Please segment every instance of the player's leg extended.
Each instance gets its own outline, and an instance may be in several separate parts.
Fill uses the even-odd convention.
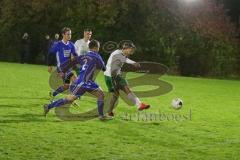
[[[58,95],[58,94],[63,92],[69,89],[70,83],[74,81],[76,78],[76,76],[72,73],[69,74],[69,75],[63,78],[63,82],[64,84],[51,93],[50,92],[51,95],[49,96],[53,96],[53,98]]]
[[[108,111],[108,115],[113,117],[114,115],[113,111],[116,103],[118,99],[119,95],[119,89],[118,91],[117,87],[114,87],[114,83],[112,77],[106,76],[105,74],[104,78],[105,76],[105,83],[108,89],[108,92],[111,93],[112,96],[110,102]]]
[[[103,109],[104,105],[104,95],[103,91],[99,88],[95,90],[89,93],[91,93],[91,94],[97,97],[97,103],[98,109],[99,117],[103,117],[104,115],[104,110],[103,112],[104,107]]]
[[[58,100],[47,105],[44,105],[44,113],[45,117],[46,115],[49,111],[51,109],[55,107],[59,107],[63,105],[72,103],[73,101],[77,99],[78,98],[74,95],[68,95],[64,98],[62,98]]]
[[[145,104],[141,102],[139,98],[131,91],[126,80],[125,79],[121,77],[119,80],[118,85],[120,86],[121,90],[123,90],[126,94],[128,99],[132,101],[138,108],[138,110],[141,110],[139,111],[150,108],[150,105]]]
[[[108,115],[113,117],[114,116],[114,112],[113,111],[116,105],[116,103],[119,97],[119,92],[117,89],[116,91],[112,93],[112,96],[110,102],[108,111]]]
[[[53,97],[57,96],[58,94],[63,92],[69,88],[69,84],[66,83],[64,84],[51,93]]]

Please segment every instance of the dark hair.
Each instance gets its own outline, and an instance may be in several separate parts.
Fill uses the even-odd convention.
[[[125,42],[122,47],[122,49],[126,49],[131,48],[136,49],[136,46],[131,42]]]
[[[71,29],[67,27],[64,27],[61,32],[63,34],[64,34],[69,31],[71,31]]]
[[[91,32],[93,31],[89,28],[85,28],[84,31],[85,32]]]
[[[90,41],[88,47],[89,45],[89,49],[91,49],[99,47],[100,44],[99,41],[96,40],[92,40]]]

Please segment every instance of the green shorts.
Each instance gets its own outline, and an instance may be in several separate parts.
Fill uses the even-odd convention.
[[[109,92],[114,92],[116,90],[122,89],[123,87],[128,85],[127,79],[126,81],[121,75],[120,77],[120,75],[115,78],[110,77],[105,75],[105,82],[107,86]]]

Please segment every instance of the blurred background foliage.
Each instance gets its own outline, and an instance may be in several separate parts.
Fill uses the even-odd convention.
[[[189,2],[185,0],[77,0],[0,0],[0,59],[2,61],[18,62],[20,58],[21,43],[21,39],[24,32],[29,33],[31,44],[31,63],[43,63],[42,54],[42,45],[46,34],[48,34],[53,38],[54,34],[59,32],[65,25],[72,29],[73,35],[72,40],[74,41],[82,37],[82,33],[83,29],[88,27],[93,30],[93,38],[97,39],[101,42],[102,46],[110,41],[119,42],[123,40],[131,40],[137,45],[137,52],[132,58],[139,61],[152,61],[162,63],[169,67],[172,74],[177,74],[187,76],[226,77],[238,77],[240,74],[240,59],[238,29],[239,26],[238,17],[235,12],[239,12],[240,4],[236,1],[232,0],[232,3],[224,3],[227,1],[201,0]],[[110,55],[103,48],[101,51],[105,60]],[[228,7],[233,7],[231,11],[227,10]]]

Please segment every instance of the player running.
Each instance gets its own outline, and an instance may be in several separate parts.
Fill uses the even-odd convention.
[[[140,64],[135,62],[131,60],[127,57],[133,54],[136,48],[134,44],[132,43],[124,43],[123,46],[122,50],[116,50],[112,53],[111,54],[107,62],[106,69],[104,73],[105,77],[105,82],[108,88],[108,91],[113,93],[112,99],[111,99],[110,103],[110,107],[108,113],[108,115],[113,117],[114,115],[113,111],[115,104],[118,99],[120,90],[124,91],[127,95],[128,99],[132,101],[137,107],[139,111],[146,109],[147,109],[151,106],[141,102],[137,96],[131,91],[126,80],[121,76],[121,69],[125,62],[126,63],[131,64],[135,66],[136,67],[140,67]]]
[[[51,109],[55,107],[58,107],[66,104],[70,104],[75,100],[81,96],[86,92],[88,92],[97,97],[97,102],[99,117],[100,120],[108,119],[108,117],[105,117],[104,114],[103,110],[104,104],[104,94],[102,90],[93,80],[94,71],[98,68],[98,69],[102,69],[104,72],[106,68],[104,63],[101,57],[98,52],[100,47],[99,41],[93,40],[89,42],[89,47],[90,51],[85,55],[80,56],[74,59],[71,63],[71,65],[74,65],[79,64],[82,66],[80,70],[80,73],[76,80],[70,85],[70,90],[71,94],[66,96],[67,97],[58,100],[47,105],[44,105],[44,114],[46,115],[49,111]]]
[[[77,56],[74,45],[71,41],[70,43],[71,35],[71,29],[66,27],[65,26],[62,30],[62,35],[63,37],[61,41],[59,41],[53,45],[48,56],[48,71],[52,73],[52,69],[54,58],[58,59],[57,60],[57,70],[58,74],[63,80],[63,85],[56,89],[55,91],[51,92],[50,93],[50,97],[52,97],[52,99],[57,95],[60,93],[61,93],[68,89],[69,87],[70,82],[74,80],[76,78],[71,69],[68,70],[64,72],[63,71],[61,67],[62,64],[65,63],[73,58]]]
[[[88,28],[87,28],[85,29],[84,30],[84,35],[83,33],[84,37],[83,38],[76,41],[74,45],[76,49],[76,54],[77,52],[78,56],[87,54],[87,53],[89,50],[88,43],[89,45],[92,34],[92,30]],[[79,70],[80,66],[76,66],[76,67],[75,71],[78,76],[79,74]]]

